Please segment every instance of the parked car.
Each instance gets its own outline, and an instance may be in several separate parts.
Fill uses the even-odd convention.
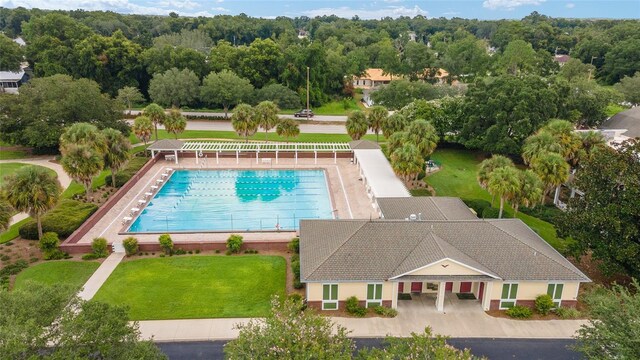
[[[294,112],[294,117],[313,117],[314,115],[313,111],[311,110],[303,109],[299,111],[295,113]]]

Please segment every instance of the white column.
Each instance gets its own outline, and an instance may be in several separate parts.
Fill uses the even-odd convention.
[[[440,282],[438,288],[438,292],[436,300],[436,307],[437,311],[444,312],[444,305],[445,293],[446,283],[444,282]]]
[[[259,151],[256,151],[256,164],[260,163],[259,162]]]
[[[239,163],[239,152],[240,151],[236,150],[236,159],[238,165]]]
[[[276,156],[275,155],[276,163],[277,165],[278,163],[278,151],[277,149],[275,154]]]
[[[334,151],[334,164],[337,163],[337,153],[338,152]]]
[[[174,150],[174,159],[176,166],[178,163],[178,151],[176,150]]]
[[[491,295],[492,291],[493,283],[494,282],[489,281],[485,282],[485,287],[483,293],[482,307],[484,311],[488,311],[490,309]]]
[[[559,200],[561,186],[557,186],[559,187],[556,187],[554,198],[554,204],[558,204],[558,200]]]
[[[317,164],[317,151],[314,151],[314,163]]]
[[[156,157],[155,156],[155,152],[156,151],[152,150],[151,151],[152,158]]]
[[[216,164],[219,164],[219,151],[216,151]]]
[[[199,164],[198,152],[196,149],[195,153],[195,157],[196,161],[195,160],[196,165]]]
[[[398,289],[399,283],[397,282],[390,282],[390,283],[392,287],[392,303],[391,308],[396,309],[397,309],[398,295]]]
[[[298,162],[298,153],[296,148],[295,155],[295,163],[297,166]]]

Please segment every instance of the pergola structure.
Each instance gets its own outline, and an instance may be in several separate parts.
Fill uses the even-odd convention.
[[[153,156],[158,152],[165,152],[170,151],[174,153],[173,157],[176,164],[178,163],[178,152],[194,152],[197,165],[199,162],[199,158],[203,157],[205,153],[215,153],[216,157],[216,163],[219,163],[219,155],[222,153],[235,153],[237,163],[239,163],[239,158],[241,153],[255,153],[256,163],[259,163],[261,153],[268,153],[275,154],[275,162],[278,163],[280,153],[293,153],[297,165],[299,153],[313,153],[315,163],[317,163],[318,153],[333,153],[334,163],[337,162],[337,153],[352,152],[351,146],[347,143],[299,143],[261,142],[223,142],[160,140],[149,147]]]

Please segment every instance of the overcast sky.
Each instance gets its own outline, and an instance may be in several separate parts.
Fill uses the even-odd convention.
[[[182,15],[193,15],[212,16],[218,14],[236,15],[242,13],[256,17],[272,18],[278,16],[294,17],[299,16],[337,15],[341,17],[350,18],[356,15],[364,19],[376,19],[388,16],[394,17],[423,15],[429,17],[455,17],[484,19],[521,18],[534,11],[554,17],[585,18],[640,18],[640,0],[454,0],[419,1],[399,0],[379,0],[373,1],[353,0],[347,1],[287,0],[143,0],[0,0],[0,6],[11,8],[20,6],[31,8],[71,10],[75,9],[96,10],[109,10],[121,13],[152,14],[165,15],[172,11]]]

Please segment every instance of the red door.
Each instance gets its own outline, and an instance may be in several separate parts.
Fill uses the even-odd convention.
[[[422,282],[412,282],[411,285],[411,292],[421,293],[422,291]]]
[[[398,291],[399,293],[403,293],[404,291],[404,283],[402,282],[401,281],[398,285]]]
[[[467,293],[471,292],[472,282],[461,282],[460,288],[460,292],[463,293]]]
[[[484,286],[484,282],[481,282],[480,285],[478,297],[480,301],[481,300],[483,299]]]
[[[453,287],[453,283],[451,282],[446,282],[445,287],[445,291],[448,292],[452,292]]]

